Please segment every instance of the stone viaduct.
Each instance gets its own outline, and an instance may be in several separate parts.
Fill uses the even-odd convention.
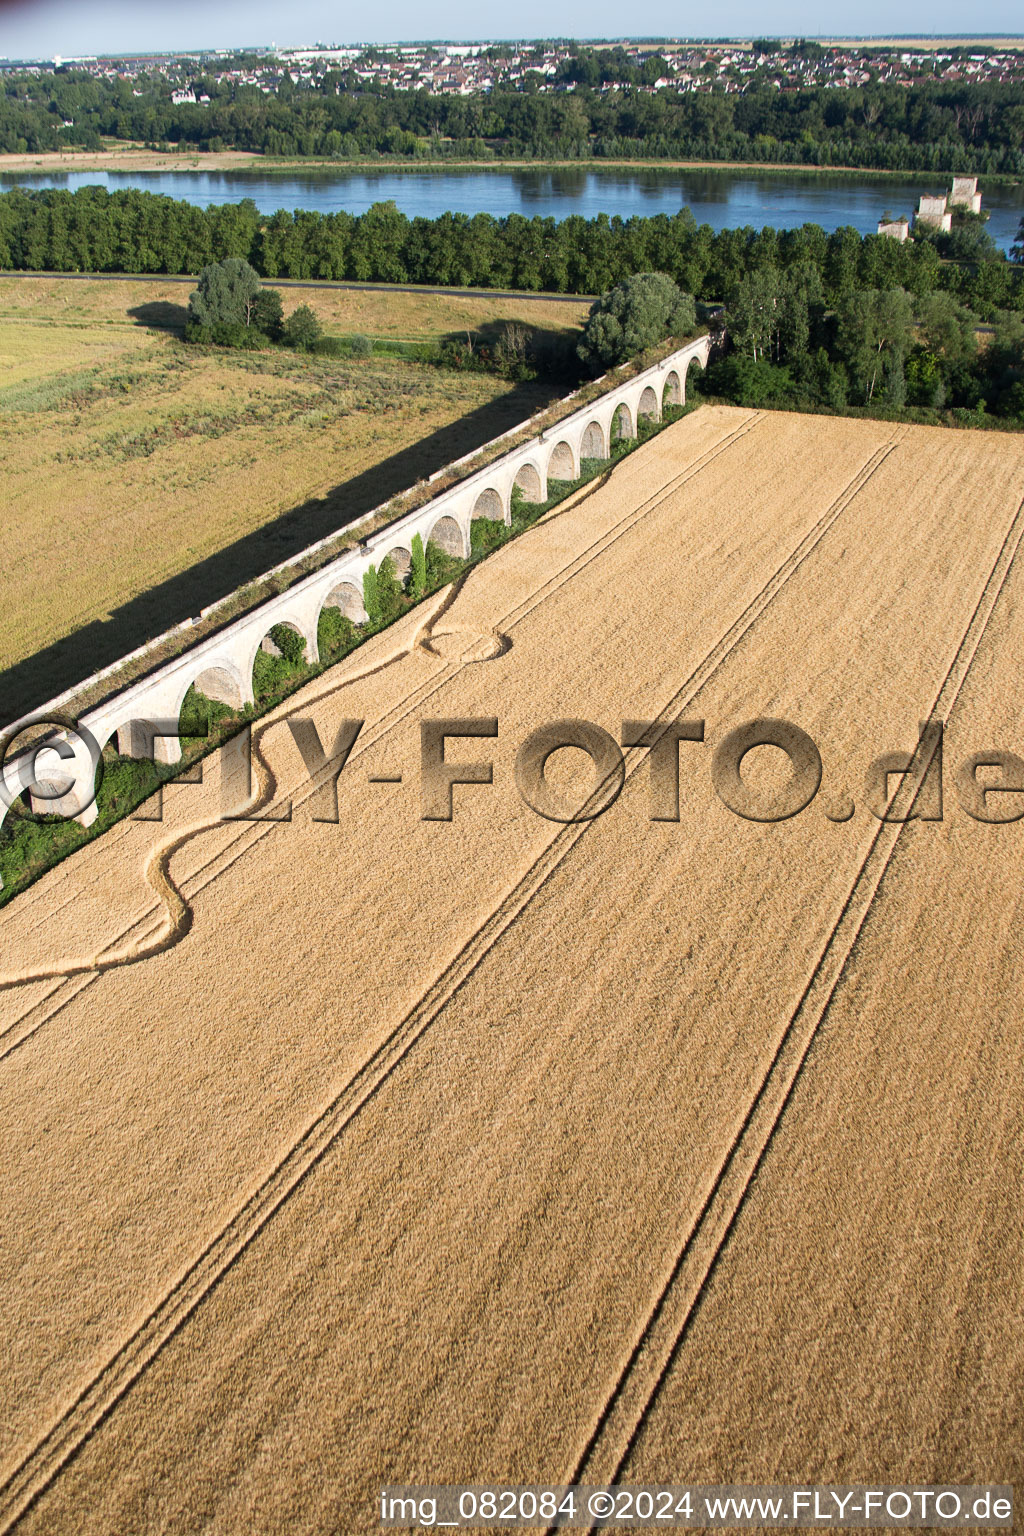
[[[355,549],[349,550],[81,716],[100,752],[115,737],[118,751],[127,756],[153,755],[159,762],[174,763],[181,755],[175,734],[154,734],[179,721],[185,698],[193,684],[203,695],[238,709],[253,701],[253,667],[258,650],[273,648],[268,633],[276,625],[289,625],[304,639],[306,660],[318,661],[318,622],[323,609],[334,605],[357,624],[366,620],[362,594],[363,573],[390,555],[400,578],[409,570],[414,534],[456,556],[469,556],[471,523],[479,517],[510,522],[513,486],[528,500],[545,501],[550,480],[577,479],[582,460],[608,458],[615,438],[635,436],[639,418],[660,419],[665,405],[685,403],[687,370],[694,361],[705,367],[713,339],[705,334],[642,372],[609,388],[604,394],[439,494],[436,498],[368,535]],[[27,791],[33,810],[76,817],[86,826],[97,816],[93,795],[95,764],[81,738],[52,733],[62,745],[12,757],[5,766],[6,795],[0,802],[0,825],[8,812],[7,797]],[[3,734],[12,741],[17,724]]]

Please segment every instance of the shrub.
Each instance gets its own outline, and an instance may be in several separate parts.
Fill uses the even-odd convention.
[[[283,307],[280,293],[274,288],[261,288],[254,305],[252,323],[257,327],[272,341],[278,341],[282,335],[283,315]]]
[[[425,594],[427,583],[427,568],[425,552],[421,535],[417,532],[413,537],[411,544],[411,571],[409,591],[412,598],[416,601]]]
[[[456,369],[480,369],[484,364],[469,342],[453,339],[447,339],[442,342],[438,351],[438,359],[441,366]]]
[[[1017,418],[1024,421],[1024,382],[1019,381],[1012,384],[1002,397],[1000,401],[1000,408],[1003,413]]]
[[[124,757],[113,753],[105,763],[103,778],[96,800],[97,816],[105,816],[111,821],[118,819],[136,807],[156,789],[161,781],[161,776],[156,764],[148,759]]]
[[[358,333],[349,338],[349,349],[352,356],[362,358],[370,356],[374,350],[373,343],[369,337]]]
[[[305,663],[306,640],[292,628],[284,624],[273,625],[270,631],[270,638],[281,654],[283,658],[294,664]]]
[[[287,625],[279,624],[270,628],[269,637],[280,653],[276,655],[261,649],[257,652],[253,669],[253,690],[257,704],[262,705],[288,691],[289,686],[308,669],[305,657],[305,639]]]
[[[523,380],[531,371],[528,361],[529,335],[525,326],[518,322],[507,322],[504,327],[495,345],[493,356],[496,369],[501,375],[514,380]]]
[[[380,623],[387,624],[397,616],[401,608],[403,588],[396,575],[394,564],[390,556],[386,556],[377,570],[377,600]]]
[[[922,348],[917,350],[908,360],[905,367],[905,377],[908,399],[912,405],[941,406],[944,402],[944,391],[939,360],[933,352]]]
[[[283,337],[287,344],[299,350],[312,351],[323,334],[319,319],[308,305],[302,304],[288,317],[283,326]]]
[[[370,623],[378,627],[384,626],[397,616],[402,606],[403,588],[396,575],[394,565],[390,556],[386,556],[379,567],[370,566],[363,576],[363,591],[364,605]]]
[[[372,563],[363,575],[363,602],[369,621],[374,624],[379,623],[380,612],[379,608],[377,570]]]
[[[217,727],[226,721],[232,721],[238,719],[238,714],[230,705],[209,699],[192,685],[185,696],[179,716],[180,736],[185,739],[194,737],[208,739],[218,734]]]
[[[354,623],[335,606],[324,607],[321,613],[318,626],[318,647],[322,660],[335,657],[352,648],[358,642],[358,631]]]
[[[472,521],[470,529],[470,543],[473,557],[481,558],[500,546],[510,538],[515,530],[513,526],[506,526],[502,521],[485,518],[477,518]],[[513,509],[513,518],[515,521],[515,509]]]
[[[761,359],[755,361],[745,354],[735,353],[714,365],[708,370],[708,392],[719,393],[743,406],[754,407],[768,407],[792,402],[797,394],[789,368],[773,364]]]
[[[185,341],[194,344],[211,345],[248,350],[257,350],[270,346],[270,337],[259,328],[234,322],[220,322],[210,325],[203,325],[189,320],[185,327]]]
[[[457,556],[451,555],[441,549],[439,545],[431,541],[426,548],[426,562],[428,586],[432,589],[442,586],[456,579],[466,567],[466,561]]]

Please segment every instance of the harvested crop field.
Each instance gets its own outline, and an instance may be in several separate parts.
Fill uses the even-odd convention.
[[[382,1483],[587,1481],[1013,1483],[1022,1476],[1021,1186],[1024,1175],[1021,822],[987,826],[967,815],[956,788],[964,758],[992,747],[1021,753],[1018,670],[1024,642],[1024,438],[703,407],[618,464],[612,473],[312,683],[256,729],[261,808],[293,807],[289,822],[219,821],[231,753],[209,760],[204,784],[169,788],[162,822],[123,822],[0,911],[3,1180],[0,1189],[0,1294],[8,1346],[0,1412],[0,1528],[29,1532],[374,1531]],[[595,721],[618,739],[622,720],[705,719],[705,741],[681,743],[679,821],[652,820],[649,752],[627,750],[622,794],[596,819],[561,825],[534,814],[516,792],[512,763],[531,730],[565,716]],[[710,762],[728,731],[758,716],[792,720],[816,742],[824,767],[819,795],[798,815],[772,823],[741,818],[715,794]],[[864,804],[868,764],[916,742],[920,720],[945,721],[944,819],[881,822]],[[420,819],[420,721],[496,715],[499,737],[449,742],[449,761],[494,761],[493,785],[455,786],[452,822]],[[326,745],[346,717],[365,722],[338,784],[339,824],[330,824],[286,723],[311,717]],[[751,794],[782,785],[781,753],[761,746],[743,764]],[[552,782],[584,795],[590,762],[571,748],[550,759]]]
[[[279,562],[524,420],[558,392],[550,386],[514,385],[492,374],[448,370],[398,357],[331,358],[277,350],[243,353],[186,347],[172,328],[183,321],[189,288],[178,284],[0,278],[0,434],[5,512],[4,557],[0,571],[0,672],[63,643],[67,659],[29,679],[25,707],[52,696],[109,660],[89,626],[113,623],[119,633],[113,655],[123,655]],[[509,300],[286,289],[285,312],[309,301],[331,335],[343,330],[382,339],[433,339],[511,318],[555,330],[576,324],[587,306]],[[181,576],[188,571],[194,607],[182,611]]]

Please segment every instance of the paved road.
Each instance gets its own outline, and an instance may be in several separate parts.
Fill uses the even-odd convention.
[[[593,302],[594,295],[542,293],[512,290],[498,290],[486,288],[447,287],[407,284],[366,283],[318,280],[264,279],[266,285],[276,287],[375,292],[443,295],[461,297],[524,299],[555,303],[578,302]],[[95,273],[65,273],[14,271],[0,271],[0,277],[31,278],[45,278],[57,281],[126,281],[195,284],[198,278],[194,275]]]

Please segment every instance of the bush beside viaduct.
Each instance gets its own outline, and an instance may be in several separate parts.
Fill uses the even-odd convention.
[[[511,450],[419,507],[367,536],[364,541],[82,715],[81,720],[100,751],[116,736],[118,751],[127,756],[154,755],[159,762],[175,763],[181,755],[177,736],[154,736],[155,723],[178,722],[190,688],[238,710],[253,702],[253,667],[258,650],[269,647],[269,630],[278,625],[289,625],[304,639],[306,659],[317,662],[319,618],[324,608],[335,606],[357,624],[366,620],[363,599],[363,573],[389,555],[400,578],[409,570],[414,534],[455,556],[469,556],[471,522],[480,517],[510,522],[513,487],[518,487],[526,501],[546,501],[549,481],[578,479],[583,459],[609,459],[614,439],[635,436],[640,418],[661,419],[665,406],[685,403],[687,370],[694,361],[705,367],[713,339],[707,335],[697,338]],[[28,791],[33,810],[76,818],[88,826],[97,814],[93,791],[95,763],[80,737],[63,738],[63,757],[55,747],[20,754],[4,767],[8,796]],[[3,734],[10,741],[23,722],[17,722]],[[52,797],[31,794],[33,789],[49,787]],[[59,798],[52,798],[53,789],[71,784]],[[0,800],[0,825],[9,810]]]

